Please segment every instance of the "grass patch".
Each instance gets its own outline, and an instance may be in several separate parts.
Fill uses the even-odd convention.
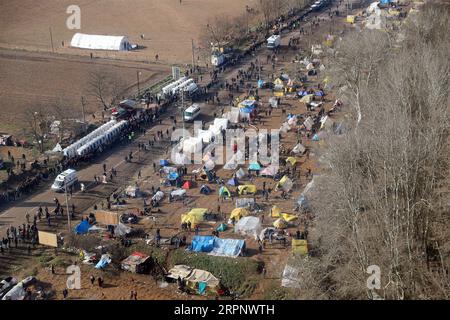
[[[184,264],[196,268],[208,271],[220,279],[221,283],[231,291],[234,292],[243,297],[251,295],[257,285],[259,271],[261,267],[260,263],[252,259],[243,257],[235,258],[219,257],[202,254],[190,253],[182,249],[172,251],[167,263],[169,268],[179,264]]]

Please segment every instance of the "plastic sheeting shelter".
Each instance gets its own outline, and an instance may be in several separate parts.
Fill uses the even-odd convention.
[[[131,233],[132,229],[124,224],[120,222],[119,223],[118,225],[114,227],[114,232],[115,236],[125,236],[130,233]]]
[[[97,269],[103,269],[107,267],[111,262],[111,258],[109,254],[103,254],[101,257],[101,258],[95,267]]]
[[[168,166],[169,165],[169,161],[164,159],[163,159],[159,161],[160,165],[163,166]]]
[[[186,194],[186,190],[182,189],[177,189],[175,190],[170,193],[172,197],[176,197],[181,198],[185,196]]]
[[[237,239],[223,239],[211,236],[194,236],[192,243],[189,250],[196,252],[203,252],[207,253],[211,255],[219,256],[236,257],[240,255],[242,251],[245,247],[245,240]]]
[[[126,36],[117,36],[97,35],[93,35],[78,33],[76,33],[72,38],[70,46],[76,48],[98,50],[125,51],[131,50],[131,44]]]
[[[274,220],[273,226],[278,229],[284,229],[288,227],[288,224],[284,219],[280,218],[275,221]]]
[[[241,168],[235,172],[235,175],[237,179],[242,179],[244,176],[245,178],[246,172],[244,171],[245,170]]]
[[[134,252],[129,256],[121,262],[121,269],[124,270],[135,273],[146,273],[150,268],[152,264],[152,261],[150,257],[142,253],[138,252]]]
[[[262,227],[260,219],[256,217],[252,216],[246,216],[239,220],[235,226],[235,232],[243,235],[250,236],[254,236],[256,241],[257,240],[259,235],[262,230]]]
[[[245,208],[250,206],[254,204],[255,203],[255,199],[251,198],[237,198],[235,204],[236,208]]]
[[[74,230],[76,234],[84,234],[88,233],[89,228],[91,227],[88,221],[84,220],[83,220],[76,226]]]
[[[295,154],[299,154],[301,155],[305,153],[306,149],[302,144],[298,143],[292,150],[293,153]]]
[[[286,162],[292,164],[290,165],[295,166],[296,162],[297,164],[297,159],[293,157],[288,157],[286,160]]]
[[[299,268],[286,264],[282,276],[281,286],[283,287],[297,289],[301,289],[300,281],[299,280],[301,276],[301,273]]]
[[[233,186],[238,186],[239,184],[238,180],[236,179],[238,178],[232,178],[228,180],[227,184]]]

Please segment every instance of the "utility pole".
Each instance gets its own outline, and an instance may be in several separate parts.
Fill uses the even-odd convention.
[[[51,43],[52,51],[54,54],[54,47],[53,43],[52,30],[50,26],[49,29]]]
[[[138,92],[138,96],[140,96],[140,77],[139,79],[140,71],[138,70],[136,71],[137,77]]]
[[[87,125],[85,117],[85,106],[86,102],[84,96],[82,96],[81,99],[82,114],[84,130],[86,133],[87,129]]]
[[[195,67],[195,55],[194,51],[195,49],[194,45],[194,41],[195,40],[191,39],[192,56],[192,65],[194,69]]]
[[[66,206],[68,222],[68,228],[70,234],[71,228],[71,224],[69,208],[68,202],[67,189],[67,185],[66,178],[64,178],[64,186],[65,192]]]

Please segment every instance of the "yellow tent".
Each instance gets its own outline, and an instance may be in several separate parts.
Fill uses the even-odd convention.
[[[292,252],[295,254],[305,255],[309,253],[308,252],[307,240],[293,239],[292,240]]]
[[[353,15],[347,15],[346,22],[352,24],[356,23],[355,22],[355,16]]]
[[[293,185],[293,183],[291,179],[286,175],[284,175],[278,183],[277,183],[275,187],[275,191],[278,191],[280,187],[284,189],[284,191],[289,192],[291,189]]]
[[[242,186],[238,186],[238,191],[239,195],[246,194],[252,194],[256,193],[257,189],[255,185],[240,185]]]
[[[282,217],[281,216],[281,209],[275,205],[274,205],[271,210],[271,217],[276,218]]]
[[[280,218],[275,221],[274,220],[273,226],[278,229],[284,229],[288,227],[288,224],[284,219]]]
[[[283,85],[284,84],[282,80],[278,78],[272,83],[275,85]]]
[[[288,157],[286,160],[286,162],[288,162],[293,166],[296,164],[297,160],[296,158],[292,157]]]
[[[286,213],[282,213],[281,215],[284,220],[289,222],[294,220],[298,219],[298,216],[293,214]]]
[[[280,91],[274,91],[274,96],[277,97],[283,97],[284,96],[284,92]]]
[[[208,210],[205,208],[195,208],[188,212],[188,213],[181,216],[181,223],[186,223],[190,222],[193,228],[201,222],[204,221],[204,216],[205,214]]]
[[[236,208],[231,212],[230,217],[230,219],[234,218],[236,222],[237,221],[239,220],[243,217],[248,215],[248,210],[244,208]]]
[[[300,101],[305,103],[309,103],[313,100],[314,96],[314,94],[310,94],[303,96],[300,100]]]

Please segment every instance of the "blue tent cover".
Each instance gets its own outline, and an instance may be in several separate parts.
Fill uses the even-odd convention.
[[[88,233],[90,226],[89,222],[85,220],[84,220],[78,224],[75,228],[75,233],[80,234],[84,234]]]
[[[161,166],[165,166],[169,165],[169,164],[168,160],[164,159],[162,159],[161,161],[160,159],[160,164]]]
[[[250,170],[254,170],[258,171],[261,170],[261,167],[259,163],[251,163],[248,168]]]
[[[179,177],[178,173],[174,172],[170,172],[168,176],[168,179],[171,180],[175,180]]]
[[[238,186],[239,184],[238,180],[235,178],[230,178],[232,179],[228,180],[227,184],[233,186]]]
[[[194,236],[190,249],[191,251],[198,252],[210,252],[213,250],[214,244],[214,236]]]

